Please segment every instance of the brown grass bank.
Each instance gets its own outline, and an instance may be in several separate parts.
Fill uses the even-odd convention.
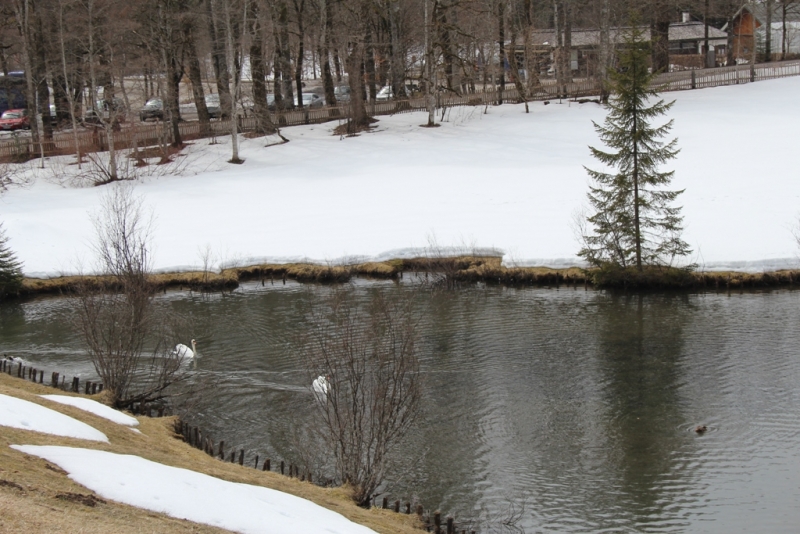
[[[349,498],[345,488],[323,488],[272,472],[265,472],[214,459],[183,442],[173,431],[174,417],[156,418],[139,417],[141,434],[79,409],[46,401],[37,395],[55,392],[52,388],[0,374],[0,393],[30,401],[69,415],[102,431],[110,438],[108,444],[55,436],[0,426],[0,532],[26,533],[41,532],[126,533],[156,532],[163,533],[218,533],[224,530],[105,500],[69,479],[64,471],[42,459],[24,454],[9,447],[13,444],[58,445],[98,449],[123,454],[134,454],[160,463],[193,470],[226,480],[268,487],[305,498],[381,533],[412,534],[418,532],[416,515],[396,514],[387,510],[358,508]],[[102,400],[102,394],[97,394],[93,399]]]
[[[732,272],[726,271],[704,272],[662,267],[649,267],[640,272],[633,269],[586,269],[575,267],[558,269],[543,267],[505,267],[499,257],[458,256],[460,257],[399,259],[350,265],[323,265],[310,263],[264,264],[226,269],[220,273],[196,271],[192,272],[164,273],[153,275],[154,282],[161,289],[185,289],[203,291],[233,290],[245,281],[260,281],[264,284],[292,280],[304,283],[345,283],[356,277],[389,280],[401,278],[404,273],[428,273],[436,276],[449,284],[472,284],[478,282],[511,286],[583,286],[604,289],[647,290],[696,289],[695,290],[790,287],[800,284],[800,270],[785,270],[757,273]],[[67,276],[51,279],[25,278],[20,296],[74,293],[79,284],[87,284],[97,288],[111,290],[116,289],[110,278],[99,276]]]

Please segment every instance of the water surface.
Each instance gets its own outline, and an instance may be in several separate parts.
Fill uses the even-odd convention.
[[[419,301],[422,367],[424,372],[424,417],[401,450],[387,486],[391,499],[413,500],[497,530],[512,508],[522,514],[517,525],[527,532],[794,532],[800,521],[800,305],[800,292],[617,295],[580,289],[518,289],[478,286],[457,291],[427,294]],[[306,446],[313,402],[295,341],[306,329],[309,309],[331,289],[290,283],[273,286],[247,285],[228,296],[170,293],[160,301],[192,316],[199,352],[197,376],[214,382],[197,404],[192,422],[233,446],[266,456],[318,464],[325,463]],[[69,299],[43,299],[0,306],[0,351],[24,357],[39,367],[90,377],[92,372],[69,320]],[[357,283],[356,298],[367,299],[371,291],[411,291],[390,283]],[[710,431],[700,436],[693,431],[697,424],[707,424]]]

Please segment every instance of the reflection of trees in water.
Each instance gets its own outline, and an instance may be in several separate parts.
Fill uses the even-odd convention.
[[[689,473],[676,464],[676,451],[685,446],[691,434],[681,430],[685,423],[678,388],[684,380],[681,360],[684,342],[684,330],[693,313],[687,295],[608,295],[600,305],[599,345],[599,362],[605,376],[606,401],[610,411],[608,419],[611,463],[619,472],[621,493],[629,503],[624,509],[638,510],[638,520],[665,519],[660,512],[676,503],[666,494],[687,486]]]

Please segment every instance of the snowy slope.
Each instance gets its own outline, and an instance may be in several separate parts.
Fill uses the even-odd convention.
[[[4,426],[45,433],[58,436],[70,437],[88,440],[108,442],[108,438],[105,434],[86,424],[73,418],[37,404],[0,393],[0,426]]]
[[[245,140],[242,147],[243,166],[227,165],[230,138],[213,147],[197,142],[183,161],[182,175],[147,178],[136,188],[156,214],[155,261],[159,269],[178,269],[201,265],[199,249],[210,246],[215,264],[304,258],[333,262],[349,256],[372,257],[424,248],[434,239],[440,246],[495,247],[504,250],[507,263],[560,266],[574,263],[578,245],[572,229],[573,214],[586,204],[587,178],[583,165],[597,167],[586,146],[599,144],[591,121],[602,122],[606,113],[598,104],[533,104],[529,115],[518,105],[484,108],[453,108],[439,129],[418,128],[426,117],[419,113],[380,118],[376,132],[345,140],[330,134],[336,123],[285,129],[290,143],[265,149],[263,140]],[[678,100],[671,113],[682,152],[669,167],[677,171],[673,187],[687,189],[682,197],[687,239],[696,252],[691,259],[706,268],[766,269],[800,265],[793,229],[797,227],[800,208],[800,181],[795,159],[800,111],[800,77],[744,85],[664,94],[665,98]],[[89,213],[96,209],[103,188],[64,188],[40,177],[30,187],[11,189],[1,198],[0,217],[28,275],[51,275],[91,267],[87,254],[92,234]],[[74,168],[48,161],[50,176],[74,172]]]
[[[350,521],[337,513],[319,506],[308,500],[267,488],[226,481],[192,471],[168,466],[130,455],[123,455],[97,450],[52,446],[11,445],[14,449],[46,459],[68,472],[71,479],[95,492],[102,497],[175,517],[243,533],[266,534],[374,534],[373,530]]]
[[[61,395],[40,395],[46,399],[58,403],[72,406],[109,420],[118,424],[129,426],[136,426],[139,424],[138,420],[119,411],[91,399]]]

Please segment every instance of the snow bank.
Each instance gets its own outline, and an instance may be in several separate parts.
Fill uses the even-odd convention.
[[[283,132],[292,142],[264,149],[264,139],[241,140],[242,165],[229,165],[230,138],[220,137],[218,146],[198,140],[180,161],[180,175],[166,175],[161,165],[136,188],[155,213],[154,260],[156,270],[186,269],[202,265],[201,250],[210,247],[213,265],[308,259],[324,262],[387,257],[386,251],[413,252],[430,246],[465,248],[484,247],[502,250],[508,264],[562,267],[578,263],[572,216],[587,205],[588,178],[583,166],[598,167],[587,145],[601,146],[591,121],[602,122],[607,112],[597,104],[533,103],[529,115],[518,104],[481,108],[464,107],[449,110],[440,128],[424,129],[425,113],[381,117],[374,132],[343,140],[330,134],[337,123],[286,128]],[[800,77],[662,95],[677,102],[670,113],[682,152],[664,168],[676,170],[673,188],[687,190],[679,199],[684,207],[685,239],[695,251],[690,260],[705,268],[718,265],[753,271],[800,265],[793,229],[798,228],[800,189],[795,160],[800,114]],[[30,187],[13,189],[4,194],[2,216],[8,236],[28,275],[51,275],[78,271],[79,257],[86,257],[93,232],[88,214],[96,209],[103,188],[66,188],[42,177],[74,172],[77,167],[64,165],[71,158],[52,158]]]
[[[97,441],[109,442],[107,436],[103,433],[88,425],[73,418],[34,403],[6,395],[0,394],[0,426],[5,426],[55,435]]]
[[[337,513],[319,506],[307,500],[267,488],[225,481],[189,470],[172,467],[150,461],[140,457],[86,449],[52,446],[11,445],[14,449],[46,459],[67,471],[71,479],[95,492],[102,497],[175,517],[243,533],[264,534],[362,534],[375,533],[370,529],[352,522]]]
[[[129,426],[136,426],[139,424],[138,420],[110,407],[90,399],[60,395],[40,395],[45,399],[62,404],[69,405],[91,413],[109,420],[118,424]]]

